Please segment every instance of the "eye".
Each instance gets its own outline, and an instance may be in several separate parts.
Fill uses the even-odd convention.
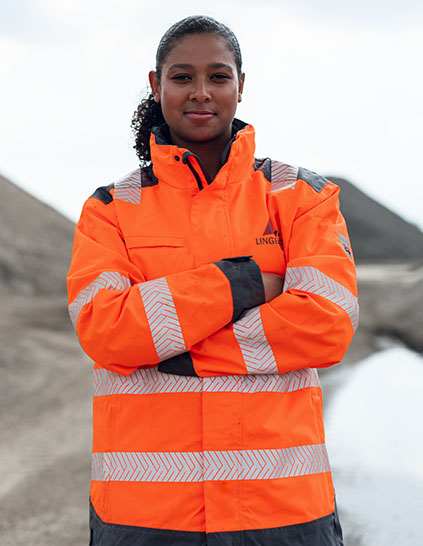
[[[177,74],[173,76],[172,75],[172,80],[179,82],[183,82],[188,81],[190,80],[190,76],[187,74]]]
[[[220,73],[216,73],[211,76],[211,79],[217,81],[222,81],[222,82],[226,80],[230,79],[230,76],[226,75],[228,74]]]

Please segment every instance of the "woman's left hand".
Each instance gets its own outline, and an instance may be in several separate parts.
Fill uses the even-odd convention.
[[[282,293],[284,277],[274,273],[262,272],[262,279],[264,287],[265,295],[265,301],[268,302],[272,300],[278,296]]]

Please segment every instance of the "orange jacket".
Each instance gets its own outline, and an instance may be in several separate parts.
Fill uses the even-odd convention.
[[[94,360],[94,425],[91,499],[96,518],[111,524],[222,536],[226,533],[285,528],[294,525],[334,525],[334,494],[324,437],[321,394],[316,368],[340,362],[359,323],[355,271],[345,224],[338,206],[338,187],[315,173],[281,163],[254,159],[254,129],[235,120],[236,135],[226,151],[222,167],[211,184],[195,155],[167,143],[164,128],[156,129],[151,138],[152,169],[137,169],[113,185],[99,189],[86,202],[76,228],[73,254],[68,279],[70,315],[84,351]],[[285,276],[283,294],[266,304],[258,265],[261,270]]]

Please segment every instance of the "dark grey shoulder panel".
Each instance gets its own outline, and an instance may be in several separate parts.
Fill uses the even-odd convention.
[[[110,185],[97,188],[93,194],[90,196],[97,199],[104,203],[106,205],[113,201],[113,197],[110,192],[110,190],[114,187],[114,183],[110,184]]]
[[[111,189],[114,188],[114,183],[107,186],[100,187],[95,190],[91,197],[95,198],[107,205],[113,201],[113,197],[110,192]],[[154,186],[158,184],[158,180],[156,176],[155,176],[151,167],[141,169],[141,187],[147,187]]]
[[[304,180],[306,182],[311,186],[312,186],[315,191],[319,193],[329,181],[324,177],[316,173],[304,168],[300,167],[298,170],[298,179]]]
[[[257,170],[261,170],[268,181],[271,182],[271,159],[269,158],[262,158],[260,159],[256,159],[254,164],[254,168],[257,172]]]

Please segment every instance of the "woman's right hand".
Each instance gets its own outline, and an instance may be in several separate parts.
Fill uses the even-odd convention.
[[[262,279],[264,287],[265,295],[265,302],[269,302],[278,296],[282,293],[284,277],[276,274],[266,272],[262,272]]]

